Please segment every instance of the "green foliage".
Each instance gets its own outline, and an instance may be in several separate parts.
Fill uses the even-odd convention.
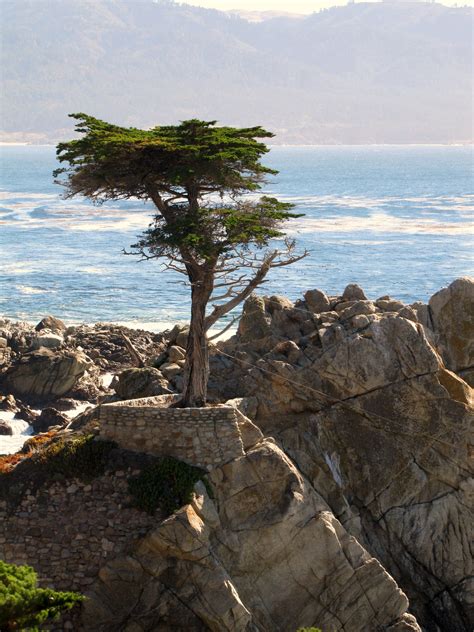
[[[260,127],[245,128],[217,127],[214,121],[187,120],[176,126],[157,126],[149,130],[122,127],[110,124],[83,113],[69,115],[77,120],[76,131],[84,136],[76,140],[58,144],[57,153],[59,162],[69,162],[70,169],[56,169],[55,176],[66,173],[69,179],[70,190],[72,194],[80,193],[97,199],[139,197],[151,197],[152,191],[166,192],[172,187],[191,189],[201,185],[216,191],[251,191],[259,188],[259,183],[266,174],[276,173],[271,169],[262,166],[259,161],[261,156],[268,151],[266,145],[255,139],[272,137],[274,135]]]
[[[321,629],[313,627],[306,627],[304,628],[300,628],[296,631],[299,632],[322,632]]]
[[[147,467],[136,477],[129,480],[129,489],[137,507],[152,514],[160,507],[168,515],[191,501],[194,487],[197,481],[202,480],[206,486],[208,492],[212,497],[212,492],[205,476],[205,472],[199,468],[191,466],[171,457],[165,457]]]
[[[278,227],[283,222],[301,215],[288,212],[294,205],[281,202],[274,198],[263,196],[257,201],[251,202],[247,200],[224,206],[216,205],[201,208],[198,215],[192,216],[185,210],[180,214],[178,204],[170,208],[176,215],[172,222],[166,221],[162,215],[156,215],[153,224],[142,236],[139,242],[132,247],[143,252],[146,248],[154,256],[159,257],[176,251],[183,246],[194,254],[207,260],[224,256],[236,246],[240,246],[248,250],[251,245],[261,248],[268,245],[269,241],[284,235]]]
[[[65,175],[69,196],[82,194],[96,201],[134,197],[153,200],[159,211],[149,229],[134,247],[141,254],[148,248],[152,257],[164,257],[185,251],[200,260],[217,259],[238,245],[264,247],[272,239],[282,235],[278,227],[283,222],[297,216],[289,212],[293,205],[265,196],[257,200],[236,201],[236,196],[259,189],[266,176],[277,172],[259,163],[268,148],[257,139],[274,136],[260,127],[244,128],[218,127],[214,121],[187,120],[176,126],[162,126],[147,130],[115,126],[85,114],[72,114],[77,121],[76,130],[82,138],[57,145],[58,161],[69,163],[69,168],[56,169],[55,176]],[[207,196],[220,195],[221,202],[206,202]],[[222,204],[225,195],[230,200]]]
[[[37,588],[37,575],[30,566],[18,566],[0,561],[0,631],[7,632],[15,630],[38,630],[38,626],[45,622],[50,621],[58,617],[60,613],[73,607],[84,599],[82,595],[72,592],[60,592],[49,589]]]
[[[66,478],[80,478],[91,479],[101,475],[105,469],[109,452],[116,447],[116,443],[95,439],[94,435],[85,435],[70,441],[58,441],[47,447],[38,457],[39,462],[44,463],[49,474]]]

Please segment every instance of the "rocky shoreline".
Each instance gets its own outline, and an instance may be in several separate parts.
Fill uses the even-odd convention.
[[[153,570],[155,597],[133,603],[136,630],[154,630],[150,613],[158,603],[169,618],[163,586],[193,603],[193,615],[181,611],[174,624],[197,630],[293,630],[290,624],[307,622],[349,632],[367,630],[468,632],[473,622],[472,549],[472,388],[474,381],[474,279],[462,278],[433,295],[428,303],[405,304],[387,296],[370,301],[359,286],[349,285],[340,297],[310,289],[296,304],[283,297],[251,297],[246,301],[236,335],[211,347],[210,401],[234,405],[259,427],[243,456],[213,470],[209,476],[215,495],[214,501],[201,489],[194,502],[150,532],[131,553],[110,549],[111,561],[94,581],[83,616],[84,630],[127,630],[127,590],[151,590],[149,568],[166,568],[166,578]],[[186,328],[178,327],[158,334],[103,324],[70,328],[49,316],[35,327],[0,319],[0,409],[27,421],[35,432],[75,432],[88,425],[103,403],[177,393],[182,385]],[[100,406],[70,419],[77,405]]]

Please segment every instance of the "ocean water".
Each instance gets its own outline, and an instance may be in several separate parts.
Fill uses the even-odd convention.
[[[308,288],[319,288],[331,294],[341,293],[347,283],[357,282],[371,299],[386,294],[406,301],[423,300],[455,278],[473,273],[473,147],[460,146],[337,146],[331,147],[274,147],[264,161],[281,172],[265,186],[265,192],[295,203],[297,211],[306,215],[287,226],[287,232],[297,240],[300,249],[308,248],[311,255],[297,264],[273,271],[259,292],[299,298]],[[155,329],[189,318],[189,289],[180,284],[181,276],[162,270],[159,262],[142,262],[121,253],[149,223],[154,208],[137,200],[94,206],[84,199],[63,200],[61,187],[53,183],[52,172],[56,165],[53,146],[4,146],[0,148],[0,316],[35,321],[50,313],[70,323],[108,321]]]

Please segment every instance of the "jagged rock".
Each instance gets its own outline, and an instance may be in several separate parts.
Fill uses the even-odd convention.
[[[161,365],[160,369],[165,377],[169,380],[173,379],[177,376],[182,372],[182,367],[176,363],[169,362]]]
[[[364,300],[368,300],[362,288],[357,284],[348,284],[344,290],[342,297],[345,301]]]
[[[263,298],[253,294],[245,302],[242,313],[242,316],[239,322],[238,330],[237,334],[241,342],[249,342],[262,339],[271,334],[271,317],[266,314],[265,306],[265,302]]]
[[[392,299],[388,300],[384,300],[380,299],[375,302],[376,307],[385,312],[398,312],[406,307],[401,301],[394,300]]]
[[[287,297],[275,295],[268,297],[264,297],[265,305],[266,310],[271,314],[273,314],[278,311],[283,310],[291,309],[294,307],[293,304]]]
[[[316,625],[328,630],[350,630],[356,632],[385,629],[419,632],[420,628],[406,612],[408,604],[406,597],[386,571],[344,529],[334,517],[328,507],[279,448],[270,440],[261,441],[245,455],[213,471],[210,476],[215,496],[214,503],[207,495],[203,485],[198,483],[195,501],[174,514],[141,540],[128,556],[122,556],[108,563],[102,570],[83,607],[83,625],[86,630],[116,631],[133,615],[133,621],[142,630],[188,629],[226,632],[294,632],[298,627]],[[180,603],[186,603],[186,612],[175,606]]]
[[[5,348],[0,348],[0,367],[4,367],[9,365],[11,358],[11,349],[7,347]]]
[[[328,298],[325,293],[317,289],[312,289],[314,290],[309,290],[304,294],[304,298],[309,310],[315,313],[327,312],[330,308],[330,303]]]
[[[51,427],[55,426],[59,426],[64,427],[68,422],[68,418],[60,412],[54,408],[50,407],[42,410],[41,414],[34,420],[32,424],[34,429],[35,433],[45,432]]]
[[[253,395],[258,399],[257,420],[260,427],[278,438],[353,535],[368,545],[369,549],[407,592],[417,618],[429,629],[436,624],[448,632],[468,631],[473,597],[469,578],[472,572],[472,559],[467,542],[473,539],[470,491],[468,445],[472,416],[472,391],[465,382],[445,368],[435,347],[429,308],[421,303],[402,307],[399,314],[390,311],[343,318],[351,310],[367,304],[363,301],[334,303],[339,312],[326,320],[320,314],[318,334],[292,340],[307,359],[308,365],[301,364],[295,351],[282,355],[280,343],[252,361],[253,367],[240,368],[240,376],[225,374],[226,383],[237,383],[240,395]],[[456,316],[459,328],[467,338],[459,348],[465,353],[471,348],[473,332],[467,327],[471,319],[462,310],[470,308],[470,282],[454,283],[460,308]],[[450,289],[436,300],[443,310],[455,310]],[[230,340],[226,348],[238,357],[240,344]],[[445,353],[451,336],[445,333]],[[471,368],[461,372],[468,379]]]
[[[432,296],[429,303],[434,331],[437,335],[437,344],[447,368],[457,372],[474,367],[474,279],[466,277],[458,279]]]
[[[13,365],[7,370],[6,377],[7,383],[13,392],[28,397],[44,400],[62,396],[69,392],[90,364],[90,359],[81,352],[57,351],[56,352],[46,349],[42,349],[24,355]]]
[[[404,318],[405,318],[414,322],[418,322],[419,321],[417,313],[413,307],[411,306],[405,306],[398,310],[399,315]]]
[[[37,418],[38,414],[28,406],[22,403],[17,401],[18,411],[15,415],[15,419],[19,419],[25,421],[29,424],[32,424],[36,418]]]
[[[118,379],[114,387],[116,393],[119,398],[124,400],[141,398],[171,393],[167,380],[165,380],[161,371],[150,366],[145,368],[133,368],[124,370],[118,375]]]
[[[15,399],[13,395],[9,394],[5,396],[0,395],[0,411],[13,412],[18,412],[19,408]]]
[[[180,347],[184,349],[186,348],[189,334],[189,328],[184,326],[178,334],[176,338],[175,344]]]
[[[38,332],[44,330],[48,330],[51,332],[64,332],[67,328],[65,324],[59,319],[52,316],[48,316],[44,318],[36,325],[35,330]]]
[[[361,300],[356,302],[352,305],[342,310],[339,314],[339,316],[342,320],[349,319],[355,316],[362,315],[369,315],[374,313],[377,311],[375,306],[372,301],[365,300]]]
[[[169,348],[168,353],[169,362],[173,363],[177,363],[178,361],[186,359],[185,358],[185,350],[178,346],[174,345]]]

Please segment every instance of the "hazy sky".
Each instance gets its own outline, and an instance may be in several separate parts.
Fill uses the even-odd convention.
[[[185,0],[186,3],[209,8],[213,8],[225,10],[232,9],[259,10],[279,10],[298,13],[310,13],[326,7],[347,4],[347,0]],[[474,6],[474,0],[442,0],[442,4],[450,6],[457,4],[460,6]]]

